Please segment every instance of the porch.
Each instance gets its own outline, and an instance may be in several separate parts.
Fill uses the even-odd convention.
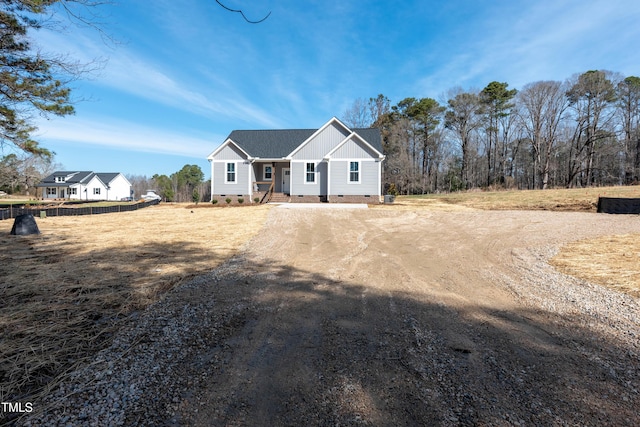
[[[259,203],[266,203],[273,202],[286,203],[290,201],[291,172],[289,162],[261,161],[257,161],[252,164],[253,168],[252,176],[256,179],[253,183],[253,191],[252,200],[259,199]]]

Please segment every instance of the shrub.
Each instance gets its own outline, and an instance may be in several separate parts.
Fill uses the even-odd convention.
[[[212,198],[211,203],[215,205],[216,203],[217,205],[218,201],[217,199],[213,199]]]
[[[225,200],[226,203],[229,204],[231,203],[232,199],[227,197]]]
[[[238,198],[237,200],[239,204],[242,204],[244,202],[244,198]]]
[[[260,199],[259,197],[256,197],[252,200],[254,200],[254,203],[259,203]]]

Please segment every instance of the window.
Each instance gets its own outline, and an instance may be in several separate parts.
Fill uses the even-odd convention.
[[[96,195],[100,195],[101,193],[101,189],[99,188],[93,188],[93,194]]]
[[[265,181],[269,181],[272,180],[272,165],[264,165],[263,169],[264,173],[264,179]]]
[[[48,187],[47,188],[47,195],[50,196],[55,196],[57,195],[57,191],[56,188]]]
[[[77,188],[73,187],[74,188],[69,188],[69,190],[68,190],[70,195],[77,195]]]
[[[234,163],[226,163],[226,177],[225,182],[228,183],[235,183],[236,181],[236,167],[235,169],[236,164]]]
[[[306,163],[306,178],[305,182],[310,183],[314,183],[315,181],[315,164],[313,163]]]
[[[60,183],[64,182],[66,181],[66,177],[62,176],[56,176],[55,178],[55,182]]]
[[[359,183],[360,181],[359,168],[359,164],[361,164],[357,161],[351,161],[349,164],[349,182],[352,183]]]

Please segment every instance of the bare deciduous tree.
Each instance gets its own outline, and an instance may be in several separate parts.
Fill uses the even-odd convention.
[[[533,186],[544,189],[548,188],[551,157],[553,149],[559,137],[558,133],[560,125],[569,102],[565,96],[566,91],[562,82],[552,81],[541,81],[526,85],[518,95],[518,100],[521,107],[520,114],[521,122],[525,129],[533,151],[534,163],[534,179]]]
[[[445,115],[445,126],[452,131],[460,146],[462,156],[461,159],[461,172],[460,176],[463,188],[468,189],[470,184],[469,175],[470,149],[475,132],[477,131],[481,124],[479,113],[479,98],[477,94],[472,92],[465,92],[460,88],[452,90],[448,102],[448,109]]]
[[[363,98],[357,98],[349,108],[343,112],[341,121],[351,128],[365,128],[370,126],[372,122],[368,103]]]

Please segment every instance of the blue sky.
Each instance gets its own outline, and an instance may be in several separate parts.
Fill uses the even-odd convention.
[[[98,7],[102,29],[117,42],[105,41],[96,29],[72,27],[63,32],[41,31],[34,41],[45,51],[63,53],[84,62],[103,60],[100,69],[72,84],[76,115],[38,120],[37,140],[56,153],[55,161],[68,170],[90,170],[138,175],[171,174],[187,164],[198,164],[209,179],[207,156],[235,129],[319,128],[333,116],[340,118],[356,99],[386,95],[394,104],[406,97],[441,99],[451,88],[481,89],[492,81],[507,82],[513,89],[538,80],[562,80],[591,69],[606,69],[628,75],[640,75],[640,3],[636,0],[454,0],[382,1],[352,0],[223,0],[228,7],[242,9],[249,19],[259,20],[271,11],[270,17],[258,25],[247,24],[239,14],[225,11],[213,0],[122,0]]]

